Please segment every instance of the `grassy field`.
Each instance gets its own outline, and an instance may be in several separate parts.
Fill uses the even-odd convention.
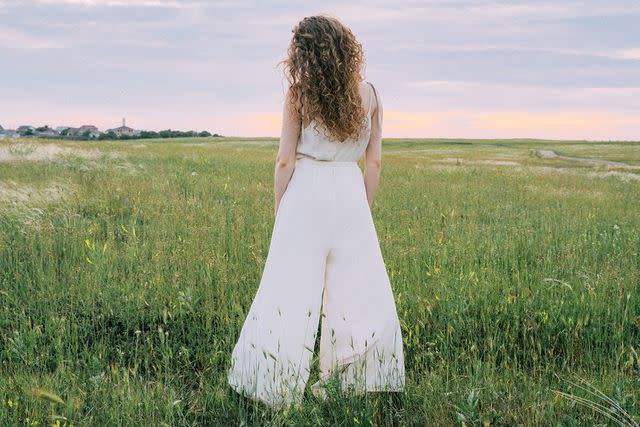
[[[325,403],[308,396],[301,406],[277,413],[236,396],[225,384],[230,354],[260,279],[273,225],[272,178],[277,139],[214,138],[165,141],[96,142],[0,141],[0,425],[116,426],[269,425],[638,425],[640,408],[640,142],[560,142],[529,140],[384,140],[382,181],[372,212],[403,327],[407,383],[405,394],[354,397],[335,391]],[[588,159],[612,160],[616,165],[595,164]],[[575,159],[549,156],[549,151]]]

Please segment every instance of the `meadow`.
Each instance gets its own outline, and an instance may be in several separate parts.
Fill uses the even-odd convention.
[[[407,376],[405,393],[352,396],[333,388],[326,402],[307,395],[302,405],[276,412],[234,394],[225,383],[231,352],[260,280],[273,225],[272,183],[277,139],[196,138],[179,140],[88,142],[25,140],[0,142],[0,425],[78,426],[383,425],[639,425],[640,413],[640,142],[605,142],[513,140],[384,140],[382,180],[372,211],[402,325]],[[310,383],[318,376],[316,363]]]

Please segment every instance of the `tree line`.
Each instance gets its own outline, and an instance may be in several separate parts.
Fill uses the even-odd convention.
[[[112,131],[108,131],[101,134],[97,139],[102,140],[117,140],[140,139],[178,138],[203,137],[218,137],[222,136],[216,133],[213,134],[207,131],[195,132],[197,131],[182,131],[167,129],[168,130],[156,131],[141,131],[136,135],[126,135],[118,136]]]

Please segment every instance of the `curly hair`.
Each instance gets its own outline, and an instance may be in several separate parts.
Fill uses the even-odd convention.
[[[318,15],[303,18],[293,29],[293,36],[289,46],[287,58],[278,63],[284,65],[284,73],[289,83],[290,101],[295,111],[299,112],[303,122],[309,124],[315,119],[316,123],[313,129],[318,130],[317,123],[321,123],[332,139],[342,142],[349,140],[357,140],[365,128],[365,112],[362,106],[362,99],[359,88],[365,63],[362,46],[350,30],[337,19],[326,15]]]

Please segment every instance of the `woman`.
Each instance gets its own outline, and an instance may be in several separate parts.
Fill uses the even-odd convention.
[[[334,18],[325,16],[305,17],[293,30],[293,36],[284,65],[289,87],[284,105],[282,131],[275,169],[275,222],[268,255],[259,287],[233,351],[228,381],[237,392],[272,406],[286,405],[301,399],[308,379],[318,325],[321,320],[320,355],[320,381],[311,386],[314,395],[323,396],[323,386],[333,373],[345,387],[359,393],[367,391],[401,391],[404,386],[404,361],[401,331],[394,300],[370,210],[380,178],[382,105],[372,84],[362,81],[363,49],[351,31]],[[365,158],[364,177],[357,163],[363,154]]]

